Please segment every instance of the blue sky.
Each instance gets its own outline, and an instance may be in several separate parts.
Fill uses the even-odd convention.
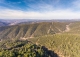
[[[0,19],[80,19],[80,0],[0,0]]]

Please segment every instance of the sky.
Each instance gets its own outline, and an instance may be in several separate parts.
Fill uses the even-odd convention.
[[[80,0],[0,0],[0,19],[80,19]]]

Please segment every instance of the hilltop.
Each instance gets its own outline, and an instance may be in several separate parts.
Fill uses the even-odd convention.
[[[5,38],[10,38],[8,39],[13,38],[25,38],[36,37],[45,35],[52,34],[60,33],[64,31],[65,31],[66,27],[66,25],[69,23],[59,22],[42,22],[38,23],[26,24],[15,25],[11,26],[7,26],[3,27],[5,26],[1,27],[0,28],[0,38],[4,39]]]
[[[0,56],[6,57],[6,55],[8,52],[10,57],[11,56],[10,53],[14,56],[30,56],[34,55],[32,56],[35,57],[42,56],[43,53],[43,56],[44,57],[45,53],[47,56],[48,57],[79,57],[80,55],[80,51],[79,53],[80,47],[79,49],[80,45],[80,34],[79,36],[80,32],[80,24],[79,20],[77,23],[77,21],[73,22],[65,22],[61,21],[63,22],[37,22],[33,23],[35,22],[31,23],[21,23],[16,25],[8,26],[4,26],[0,27],[0,49],[1,47],[0,51],[1,50],[0,54],[1,52]],[[16,52],[15,50],[19,51],[20,52]],[[25,51],[21,53],[20,51]],[[36,51],[37,53],[38,51],[38,56],[37,55]],[[5,53],[5,55],[2,54]],[[32,55],[30,55],[31,53]]]

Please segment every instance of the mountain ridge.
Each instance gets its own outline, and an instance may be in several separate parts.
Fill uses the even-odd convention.
[[[41,36],[49,34],[53,34],[61,32],[65,30],[66,28],[67,23],[61,22],[40,22],[40,23],[26,24],[16,25],[3,27],[0,27],[0,35],[1,37],[0,38],[15,38],[26,37],[24,38],[30,37],[34,37]]]

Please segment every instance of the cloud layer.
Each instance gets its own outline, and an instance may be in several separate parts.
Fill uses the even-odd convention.
[[[15,1],[7,0],[1,0],[0,3],[0,19],[80,19],[80,13],[79,8],[80,10],[80,3],[79,5],[80,0],[73,0],[75,1],[71,0],[67,1],[59,0],[46,0],[48,1],[44,0],[38,0],[40,1],[34,0],[22,0],[24,1],[20,0],[19,1],[17,0],[18,1],[14,0]],[[72,3],[69,3],[70,2]]]
[[[27,12],[24,11],[16,10],[5,9],[7,10],[0,10],[0,18],[3,19],[76,19],[74,18],[79,19],[80,17],[80,12],[73,12],[69,10],[57,10],[53,11],[41,12],[27,11],[29,12],[25,11]]]

